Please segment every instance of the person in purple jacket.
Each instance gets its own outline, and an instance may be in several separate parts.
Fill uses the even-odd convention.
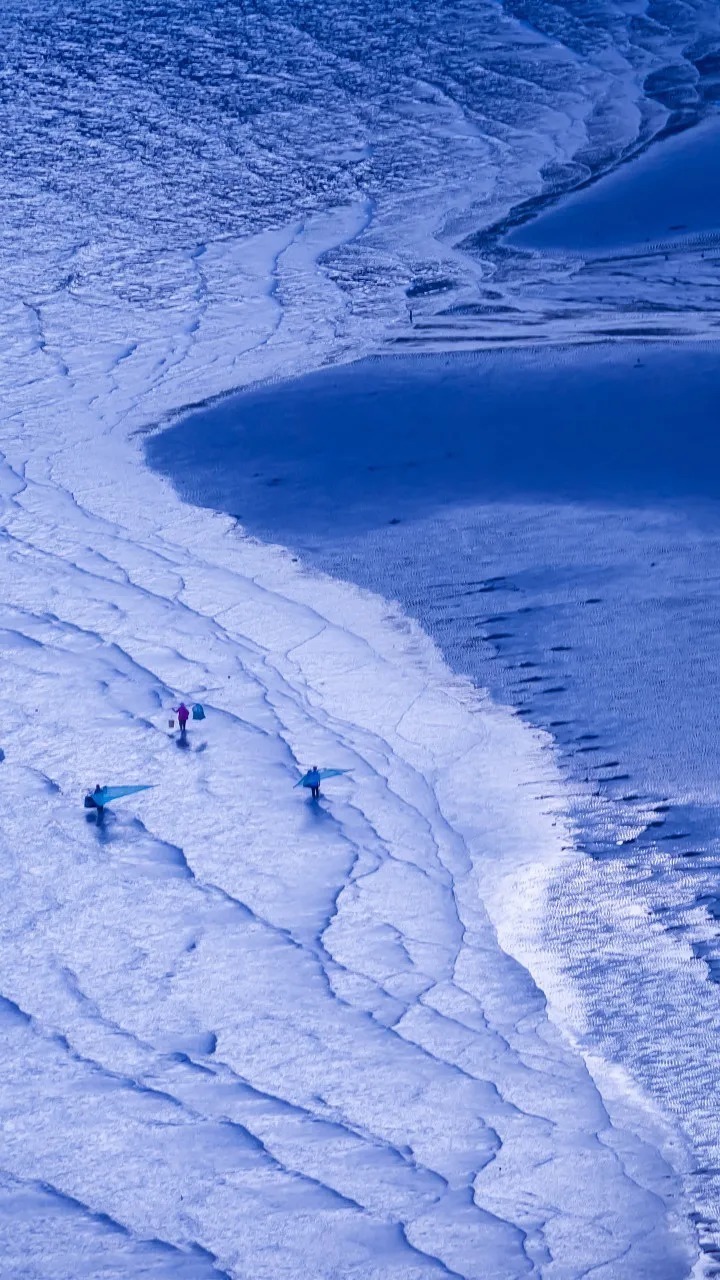
[[[181,735],[185,735],[187,723],[190,713],[183,701],[177,708],[173,708],[177,715],[180,728]]]

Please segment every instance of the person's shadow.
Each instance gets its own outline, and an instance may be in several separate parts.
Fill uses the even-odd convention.
[[[95,825],[98,838],[103,843],[107,841],[111,838],[111,833],[108,827],[108,821],[111,826],[114,819],[103,810],[97,809],[93,812],[90,812],[85,815],[87,824]]]
[[[330,811],[324,806],[322,802],[324,798],[321,792],[319,797],[308,796],[306,802],[307,824],[316,824],[330,821],[331,822],[335,821]]]
[[[176,741],[177,748],[181,750],[189,750],[189,744],[187,736],[187,731],[181,728],[179,736]]]

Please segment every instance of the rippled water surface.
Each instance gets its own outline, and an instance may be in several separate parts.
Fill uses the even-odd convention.
[[[196,254],[208,244],[238,239],[357,202],[366,211],[360,240],[331,252],[323,265],[348,293],[348,309],[361,312],[379,297],[413,285],[418,296],[469,285],[477,270],[453,245],[527,199],[568,187],[617,160],[663,128],[691,122],[715,99],[717,73],[717,8],[700,0],[680,5],[662,0],[645,6],[527,0],[504,3],[360,3],[349,8],[326,3],[133,4],[6,5],[0,105],[5,143],[1,159],[2,275],[6,290],[36,306],[51,292],[75,304],[105,307],[124,297],[157,308],[192,306],[188,293],[201,287]]]

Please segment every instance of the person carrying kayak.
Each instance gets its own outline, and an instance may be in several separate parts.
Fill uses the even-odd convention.
[[[345,769],[326,768],[318,769],[317,765],[313,765],[295,784],[296,787],[301,786],[311,790],[311,794],[313,799],[319,798],[321,781],[325,779],[342,775],[349,771]]]
[[[186,728],[190,713],[183,701],[177,708],[173,708],[178,717],[181,735],[186,734]]]
[[[312,798],[317,799],[320,793],[320,788],[321,776],[316,764],[305,774],[304,785],[310,787]]]
[[[84,807],[89,809],[92,808],[96,809],[100,818],[104,813],[104,794],[105,788],[101,787],[100,784],[96,784],[94,790],[86,794],[84,801]]]
[[[84,799],[84,808],[89,809],[95,809],[98,823],[103,819],[106,805],[117,799],[152,788],[152,784],[139,784],[116,786],[102,786],[97,784],[93,791],[88,791]]]

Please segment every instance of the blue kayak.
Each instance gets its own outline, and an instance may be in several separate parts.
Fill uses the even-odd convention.
[[[119,798],[151,788],[152,784],[136,785],[97,788],[86,796],[85,806],[100,808]]]
[[[310,788],[326,778],[343,775],[350,771],[346,769],[323,769],[319,770],[308,770],[299,780],[294,786],[302,786]]]

